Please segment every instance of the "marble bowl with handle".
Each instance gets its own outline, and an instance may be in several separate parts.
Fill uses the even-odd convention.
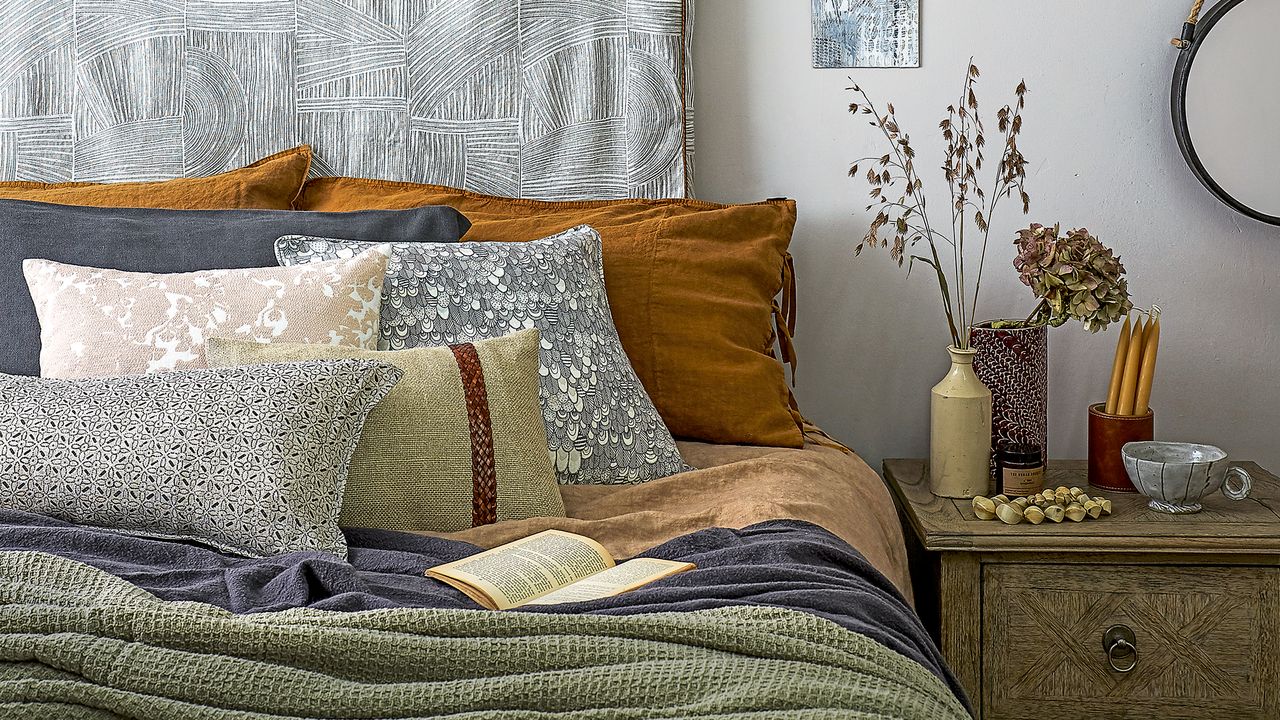
[[[1127,443],[1122,448],[1122,456],[1127,473],[1137,490],[1150,499],[1149,506],[1158,511],[1173,514],[1188,514],[1202,510],[1201,499],[1220,489],[1231,500],[1244,500],[1249,496],[1253,480],[1247,471],[1230,465],[1227,453],[1220,448],[1208,445],[1175,442],[1144,441]]]

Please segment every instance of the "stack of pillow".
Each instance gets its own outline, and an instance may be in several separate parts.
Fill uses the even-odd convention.
[[[446,532],[504,520],[565,514],[557,485],[642,483],[686,470],[672,437],[796,447],[803,441],[772,346],[795,205],[784,201],[732,207],[680,201],[542,204],[479,196],[452,189],[342,178],[307,182],[311,151],[304,146],[215,177],[114,185],[0,183],[0,299],[10,311],[0,334],[0,506],[143,535],[197,541],[231,553],[258,556],[306,550],[346,555],[341,526]]]

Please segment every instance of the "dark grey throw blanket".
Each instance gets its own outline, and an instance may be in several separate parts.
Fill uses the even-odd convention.
[[[300,607],[339,611],[411,607],[476,610],[479,606],[457,590],[422,575],[426,568],[477,553],[479,549],[467,543],[385,531],[349,530],[350,565],[318,553],[297,553],[265,559],[233,558],[196,545],[132,537],[10,510],[0,510],[0,550],[35,550],[65,557],[112,573],[166,600],[202,601],[238,613],[268,612]],[[771,521],[740,530],[710,529],[676,538],[642,555],[695,563],[699,568],[614,598],[584,603],[528,607],[529,612],[616,615],[689,611],[741,605],[780,607],[817,615],[866,636],[928,668],[945,681],[962,701],[964,695],[919,621],[890,582],[848,544],[818,526],[798,521]]]

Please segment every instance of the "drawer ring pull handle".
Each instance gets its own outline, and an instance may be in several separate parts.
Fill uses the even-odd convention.
[[[1131,629],[1122,625],[1117,625],[1108,629],[1103,637],[1103,643],[1109,665],[1116,673],[1128,673],[1135,669],[1138,662],[1138,652],[1136,646],[1136,640]]]
[[[1118,639],[1112,645],[1108,653],[1108,661],[1113,670],[1120,673],[1127,673],[1131,671],[1135,668],[1138,661],[1137,651],[1135,647],[1123,639]],[[1131,656],[1127,664],[1123,666],[1117,665],[1117,657],[1123,657],[1127,655]]]

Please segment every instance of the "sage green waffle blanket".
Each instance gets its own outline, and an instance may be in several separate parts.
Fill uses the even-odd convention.
[[[654,718],[967,718],[948,688],[926,669],[868,639],[821,618],[787,610],[748,607],[622,617],[428,610],[395,610],[343,613],[303,610],[238,616],[204,604],[163,601],[123,580],[74,561],[35,552],[0,552],[0,717],[43,718],[417,718]]]

